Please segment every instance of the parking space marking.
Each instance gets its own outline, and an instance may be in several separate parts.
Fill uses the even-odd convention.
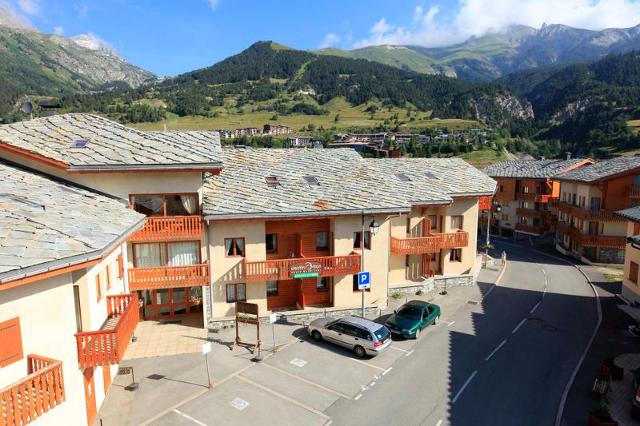
[[[407,356],[407,357],[414,353],[414,350],[413,349],[411,350],[404,355]]]
[[[370,364],[365,362],[354,358],[349,357],[349,358],[346,359],[350,359],[353,361],[370,367],[378,370],[383,371],[386,369],[372,364]]]
[[[392,370],[393,367],[391,367],[387,368],[384,372],[383,370],[382,375],[385,375]]]
[[[407,350],[393,346],[391,346],[388,348],[403,352],[403,353],[407,353],[410,351],[408,350]]]
[[[305,366],[307,362],[305,360],[297,358],[295,358],[290,361],[290,364],[294,365],[301,368]]]
[[[239,397],[235,397],[230,403],[231,406],[239,411],[241,411],[248,407],[251,404],[245,400]]]
[[[507,340],[505,339],[485,358],[485,361],[487,361],[500,349],[507,343]]]
[[[352,398],[347,395],[314,382],[279,368],[265,363],[261,363],[260,366],[267,367],[274,370],[305,383],[313,386],[340,397],[350,400]]]
[[[362,396],[361,392],[360,394],[356,395],[354,399],[355,400],[357,400],[355,401],[359,400]]]
[[[452,403],[455,403],[468,385],[477,374],[478,372],[477,370],[473,370],[475,371],[473,372],[453,398]]]
[[[527,320],[527,318],[523,318],[521,322],[512,330],[512,334],[515,334],[518,330]]]
[[[455,322],[456,321],[450,321],[452,322],[447,322],[447,323],[449,327],[453,325]]]
[[[254,381],[243,376],[237,376],[237,378],[262,390],[280,398],[291,403],[300,407],[321,417],[325,419],[330,419],[330,417],[318,410],[308,405],[289,397],[278,392]]]
[[[441,418],[436,424],[436,426],[441,426],[443,422],[443,421]]]
[[[174,412],[192,422],[201,426],[207,426],[205,423],[201,422],[194,418],[176,409],[173,409]]]
[[[541,302],[539,301],[538,301],[535,306],[531,309],[530,313],[534,313],[537,309],[539,306]]]

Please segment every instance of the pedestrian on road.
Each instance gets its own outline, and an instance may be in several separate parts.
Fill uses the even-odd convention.
[[[503,266],[507,264],[506,263],[507,256],[505,251],[502,251],[501,258],[501,263]]]

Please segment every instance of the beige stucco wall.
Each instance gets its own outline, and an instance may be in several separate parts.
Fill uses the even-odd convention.
[[[40,418],[36,423],[44,425],[86,425],[86,413],[82,372],[78,367],[75,338],[76,325],[72,278],[70,272],[57,276],[5,290],[0,291],[0,321],[20,317],[20,323],[24,358],[8,366],[0,368],[0,388],[6,387],[27,375],[26,354],[35,354],[63,361],[63,369],[66,400],[59,406],[51,410]]]
[[[459,215],[463,215],[463,229],[469,233],[467,247],[462,248],[462,262],[449,262],[450,249],[445,249],[441,251],[442,257],[442,274],[447,275],[465,273],[469,273],[475,264],[476,260],[477,231],[478,211],[478,199],[464,199],[456,199],[453,204],[446,208],[446,214],[447,218],[444,222],[443,232],[455,232],[451,227],[450,216]]]
[[[621,294],[632,301],[640,302],[640,285],[634,283],[628,279],[629,275],[631,262],[634,262],[640,265],[640,250],[632,247],[631,244],[627,244],[625,251],[624,273],[623,284],[623,290]],[[634,224],[633,222],[627,222],[627,236],[632,236]]]

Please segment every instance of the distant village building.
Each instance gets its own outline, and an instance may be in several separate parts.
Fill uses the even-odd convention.
[[[323,144],[322,141],[313,138],[309,136],[291,136],[293,137],[288,137],[286,147],[297,148],[323,148]]]
[[[292,132],[291,128],[287,126],[276,124],[265,124],[263,128],[263,132],[262,133],[266,135],[271,135],[288,134]]]

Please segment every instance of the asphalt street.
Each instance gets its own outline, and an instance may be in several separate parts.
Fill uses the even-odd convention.
[[[325,411],[336,425],[368,424],[379,425],[397,424],[412,425],[549,425],[553,424],[563,392],[597,324],[597,302],[593,292],[583,276],[573,266],[536,253],[525,247],[498,243],[497,251],[506,250],[510,263],[500,283],[480,300],[461,301],[453,312],[443,312],[443,318],[448,327],[432,327],[414,347],[415,353],[391,371],[375,388],[371,389],[358,401],[339,399]]]

